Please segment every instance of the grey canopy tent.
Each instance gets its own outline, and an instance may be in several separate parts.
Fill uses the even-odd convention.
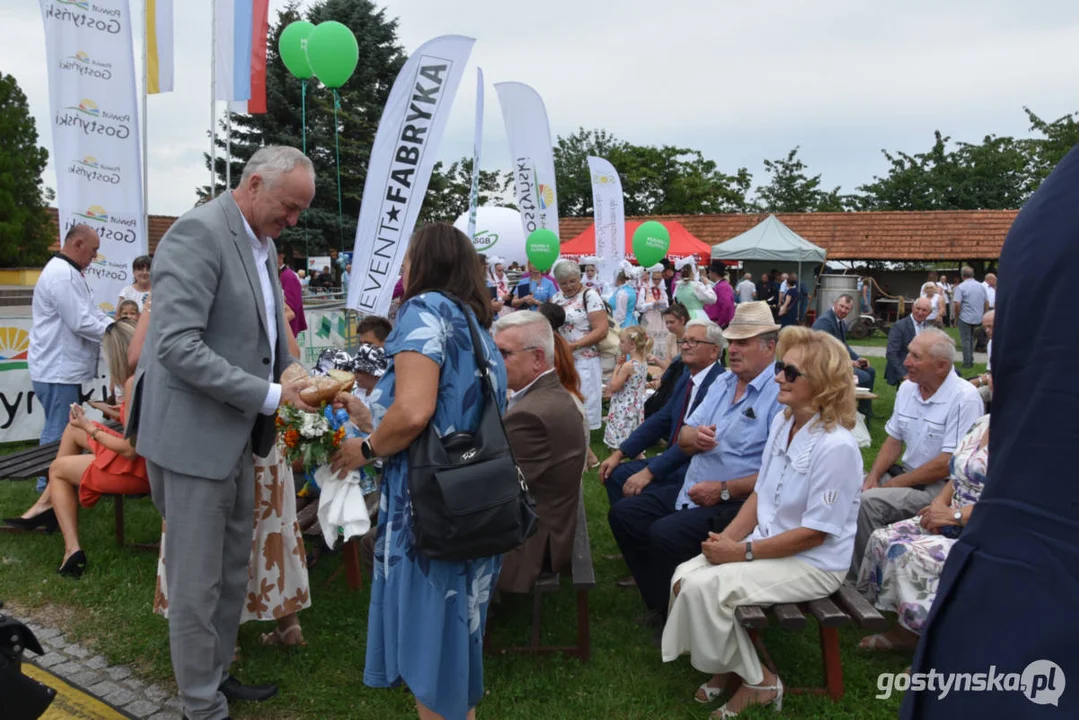
[[[769,215],[766,219],[747,231],[731,239],[711,247],[711,258],[715,260],[770,260],[803,263],[825,263],[826,251],[804,239],[784,224],[774,215]]]
[[[764,220],[749,230],[731,239],[713,246],[711,252],[711,260],[764,261],[780,261],[798,263],[797,276],[803,278],[801,263],[819,264],[823,267],[826,257],[826,251],[804,239],[780,221],[775,215],[771,214]]]

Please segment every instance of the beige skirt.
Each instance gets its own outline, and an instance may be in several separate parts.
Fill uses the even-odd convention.
[[[255,455],[255,484],[254,527],[247,593],[240,622],[254,620],[274,620],[311,606],[305,548],[296,515],[294,482],[291,466],[275,445],[266,459]],[[154,612],[168,618],[168,595],[165,572],[166,532],[163,522],[161,543],[153,608]]]

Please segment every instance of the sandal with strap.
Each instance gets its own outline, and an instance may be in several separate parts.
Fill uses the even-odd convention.
[[[701,704],[710,704],[720,696],[724,691],[725,687],[712,687],[706,682],[698,688],[694,696],[694,700]]]
[[[301,627],[299,624],[291,626],[282,632],[279,628],[275,628],[270,632],[260,635],[260,641],[263,646],[303,647],[307,645],[306,641],[303,639]],[[299,634],[299,639],[290,641],[289,638],[295,634]]]
[[[784,693],[784,687],[781,679],[777,676],[775,685],[763,686],[753,685],[746,683],[742,687],[756,691],[776,691],[776,696],[763,703],[751,703],[758,704],[762,707],[774,706],[775,712],[781,712]],[[738,713],[728,709],[726,703],[708,716],[713,720],[727,720],[738,717]]]

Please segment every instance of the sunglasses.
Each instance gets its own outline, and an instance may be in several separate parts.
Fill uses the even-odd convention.
[[[787,382],[791,383],[795,382],[798,378],[803,376],[804,374],[793,365],[785,363],[781,361],[776,361],[775,366],[775,374],[777,375],[783,373]]]

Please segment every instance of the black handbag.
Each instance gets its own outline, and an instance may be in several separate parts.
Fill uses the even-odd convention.
[[[500,555],[519,546],[536,531],[537,515],[527,485],[510,448],[489,377],[489,370],[481,349],[481,339],[472,316],[456,298],[446,296],[460,308],[468,322],[481,392],[482,411],[476,432],[456,432],[440,438],[430,422],[408,449],[409,470],[408,485],[411,499],[415,545],[429,558],[450,561],[461,561]]]

